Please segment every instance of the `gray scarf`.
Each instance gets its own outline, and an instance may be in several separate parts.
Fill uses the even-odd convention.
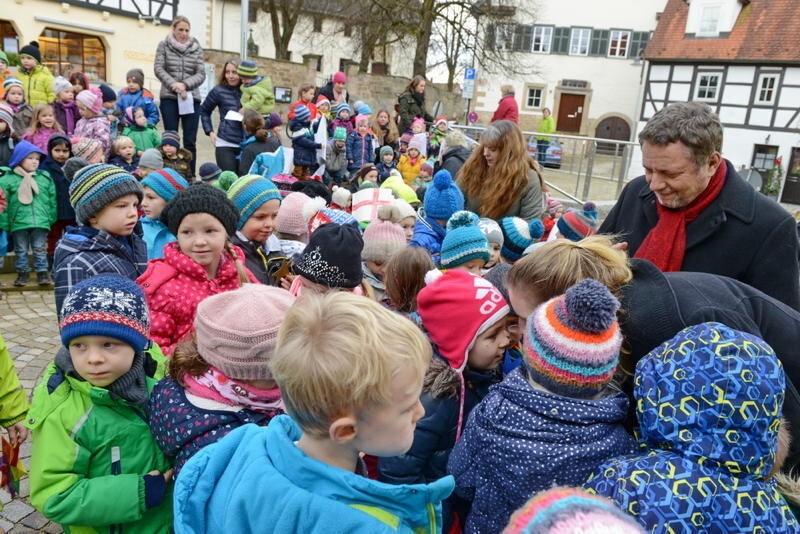
[[[146,378],[144,366],[145,353],[137,352],[134,357],[132,365],[130,370],[107,387],[112,399],[122,399],[134,406],[143,407],[147,404],[149,396],[146,383]],[[55,364],[68,376],[81,381],[85,381],[77,372],[74,366],[68,348],[61,347],[55,358]]]

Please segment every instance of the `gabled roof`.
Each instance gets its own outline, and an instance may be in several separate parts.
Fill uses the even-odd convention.
[[[645,58],[649,60],[693,61],[700,60],[739,62],[760,62],[800,63],[800,6],[798,0],[754,0],[746,2],[730,34],[717,38],[684,38],[689,8],[687,0],[668,0],[655,32],[645,51]]]

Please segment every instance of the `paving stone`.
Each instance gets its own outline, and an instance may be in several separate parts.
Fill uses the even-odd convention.
[[[63,533],[63,529],[57,524],[52,522],[50,523],[44,527],[43,532],[47,533],[48,534],[61,534]]]
[[[14,524],[4,519],[0,518],[0,533],[10,531],[14,526]]]
[[[33,508],[20,500],[14,500],[6,505],[0,515],[10,521],[16,523],[33,512],[35,512]]]
[[[13,529],[9,531],[9,534],[36,534],[37,531],[18,524],[18,525],[13,528]]]
[[[34,512],[22,520],[22,524],[27,527],[38,530],[43,528],[49,521],[41,515],[38,511],[34,511]]]

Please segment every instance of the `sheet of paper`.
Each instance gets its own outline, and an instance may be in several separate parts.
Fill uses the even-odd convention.
[[[178,105],[179,115],[188,115],[194,113],[194,100],[192,97],[191,93],[187,92],[186,98],[178,98]]]
[[[225,120],[238,121],[242,121],[243,119],[243,115],[233,110],[229,110],[226,114],[224,118]]]
[[[317,149],[317,161],[320,162],[324,161],[326,157],[326,148],[328,136],[327,133],[327,119],[323,116],[319,120],[319,125],[316,132],[315,137],[315,141],[321,145],[321,149]]]
[[[294,158],[293,153],[293,148],[289,147],[283,147],[284,157],[284,168],[283,173],[288,175],[292,174],[294,168],[294,164],[293,162]]]

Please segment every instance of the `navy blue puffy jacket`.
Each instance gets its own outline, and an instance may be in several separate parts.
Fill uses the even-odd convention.
[[[216,85],[209,93],[200,106],[200,116],[204,133],[208,136],[213,130],[213,126],[211,115],[215,108],[219,108],[220,124],[217,133],[218,137],[231,143],[240,143],[243,139],[243,131],[241,122],[237,121],[225,120],[224,118],[229,110],[238,111],[241,107],[241,91],[239,87],[231,87]]]

